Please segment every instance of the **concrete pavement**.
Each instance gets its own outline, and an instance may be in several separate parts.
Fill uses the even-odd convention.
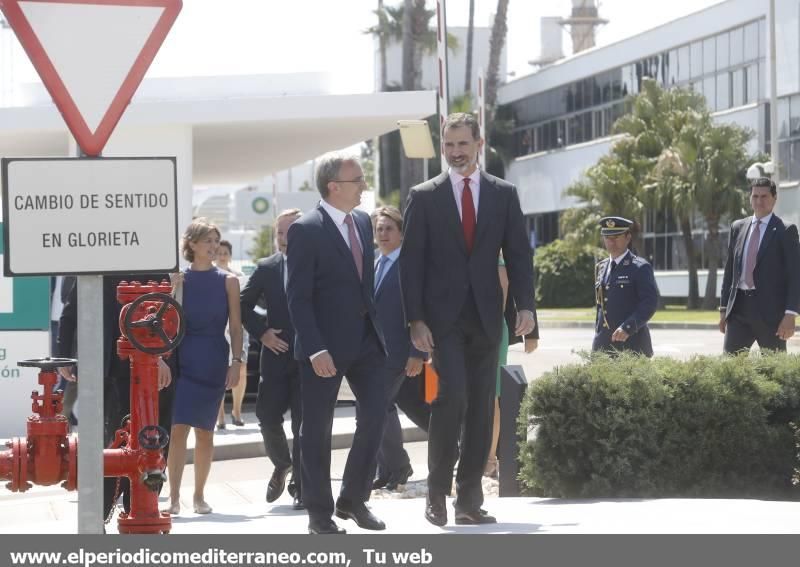
[[[655,499],[574,500],[488,497],[485,507],[500,519],[500,523],[492,526],[455,526],[452,522],[440,530],[422,518],[427,470],[427,444],[422,433],[402,415],[404,431],[410,453],[414,474],[401,493],[374,491],[371,503],[374,512],[388,523],[387,533],[700,533],[800,533],[800,503],[752,500]],[[188,464],[182,489],[185,513],[174,519],[173,533],[306,533],[306,513],[291,510],[291,501],[286,493],[272,506],[265,502],[266,483],[272,468],[265,457],[254,414],[245,414],[246,425],[242,428],[231,426],[215,435],[215,460],[205,495],[216,511],[205,517],[191,513],[193,467]],[[77,495],[56,487],[35,487],[23,495],[0,491],[0,533],[75,533],[77,529]],[[549,329],[543,330],[539,351],[526,356],[517,344],[510,349],[509,364],[522,364],[529,381],[559,365],[580,362],[579,351],[590,348],[592,329]],[[716,331],[663,329],[652,331],[656,355],[687,358],[695,354],[719,354],[723,337]],[[337,492],[355,422],[354,407],[337,407],[333,430],[332,481]],[[486,479],[483,491],[488,495],[496,494],[497,484]],[[352,521],[340,521],[350,533],[361,533]],[[800,340],[791,340],[789,352],[800,352]],[[284,425],[290,438],[289,421]]]

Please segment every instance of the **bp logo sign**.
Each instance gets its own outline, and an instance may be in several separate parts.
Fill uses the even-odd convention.
[[[252,201],[251,205],[253,212],[257,214],[262,215],[268,212],[270,207],[269,201],[263,197],[257,197]]]

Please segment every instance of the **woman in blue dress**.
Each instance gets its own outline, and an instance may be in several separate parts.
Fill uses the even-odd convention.
[[[180,513],[180,488],[186,457],[186,444],[189,431],[193,427],[195,436],[194,467],[195,476],[193,506],[195,513],[208,514],[212,509],[205,501],[204,490],[213,458],[213,433],[218,409],[225,391],[238,384],[242,359],[242,327],[241,323],[238,279],[233,275],[218,269],[213,264],[220,241],[220,231],[205,219],[196,219],[185,231],[182,244],[183,257],[191,264],[177,280],[186,322],[186,333],[178,348],[178,375],[175,385],[173,415],[168,462],[168,478],[170,486],[170,505],[167,510],[172,514]],[[231,356],[229,365],[229,345],[224,332],[230,323]]]

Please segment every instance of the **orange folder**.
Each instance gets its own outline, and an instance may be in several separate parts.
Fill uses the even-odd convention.
[[[426,361],[424,364],[424,376],[423,395],[426,402],[430,404],[435,400],[438,394],[438,384],[439,378],[431,361]]]

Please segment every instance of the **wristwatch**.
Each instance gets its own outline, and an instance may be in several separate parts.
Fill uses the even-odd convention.
[[[235,362],[241,363],[243,362],[241,357],[232,357],[232,361]]]

